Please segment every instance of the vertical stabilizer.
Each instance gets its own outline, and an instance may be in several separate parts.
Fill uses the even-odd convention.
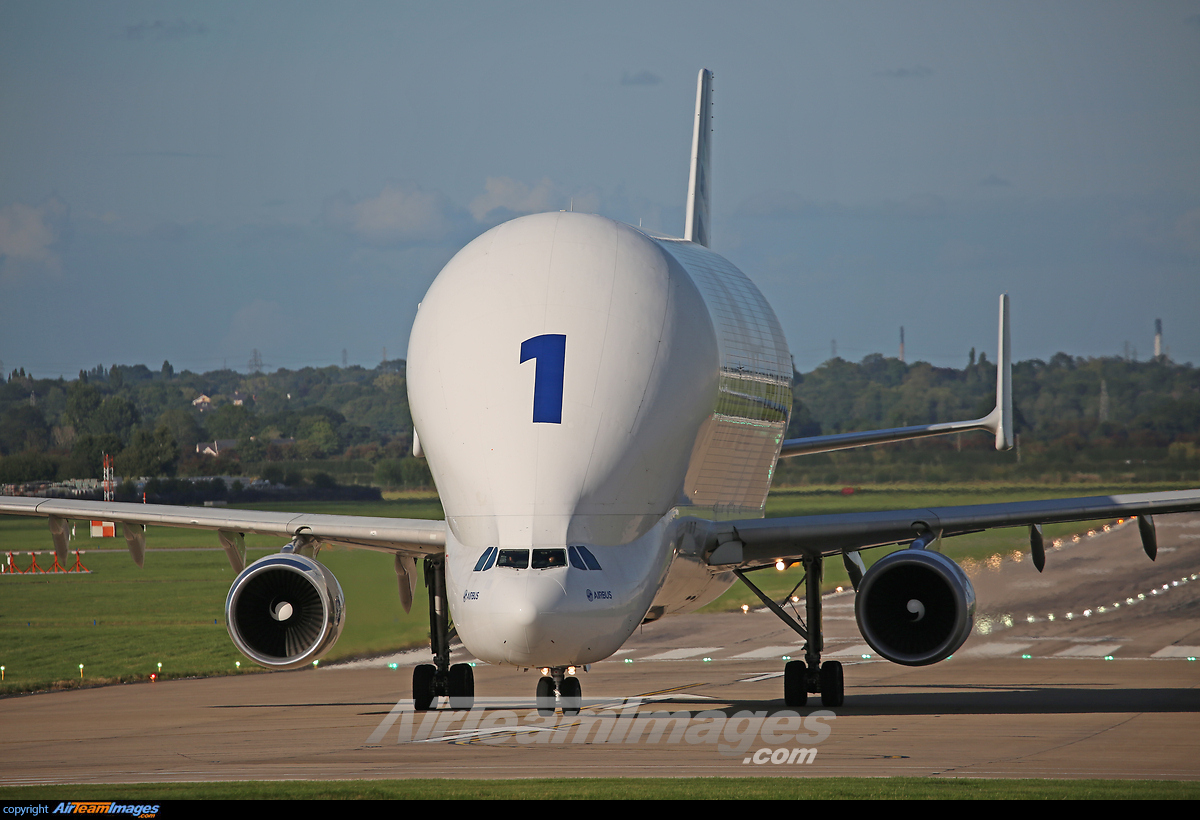
[[[707,247],[710,243],[710,210],[711,188],[710,163],[712,124],[712,72],[703,68],[699,73],[691,158],[684,238]]]

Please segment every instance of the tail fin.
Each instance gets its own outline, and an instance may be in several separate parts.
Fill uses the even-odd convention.
[[[691,155],[689,186],[686,212],[685,239],[708,247],[710,239],[710,162],[712,123],[712,73],[705,68],[699,71],[696,108]]]

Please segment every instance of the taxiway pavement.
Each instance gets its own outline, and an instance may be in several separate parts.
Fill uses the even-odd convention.
[[[826,711],[814,695],[803,709],[787,710],[782,699],[782,655],[803,656],[794,634],[766,611],[669,618],[641,628],[618,655],[580,674],[587,710],[579,719],[539,718],[531,707],[538,671],[476,666],[477,708],[468,713],[440,710],[429,725],[410,711],[410,667],[428,656],[420,652],[319,670],[134,684],[0,699],[0,784],[449,777],[482,778],[641,776],[903,776],[1200,779],[1200,660],[1200,600],[1200,515],[1159,518],[1159,558],[1152,564],[1141,552],[1135,527],[1123,527],[1050,550],[1045,575],[1009,555],[971,567],[980,626],[956,656],[932,667],[908,668],[871,658],[854,625],[852,593],[826,598],[826,656],[845,663],[846,706]],[[640,737],[628,742],[634,721],[632,711],[643,713]],[[420,740],[422,724],[433,739]]]

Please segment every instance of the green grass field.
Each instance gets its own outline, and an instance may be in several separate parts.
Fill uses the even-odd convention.
[[[224,601],[234,575],[212,532],[151,527],[145,568],[139,570],[126,555],[123,539],[91,539],[83,521],[72,544],[85,550],[82,560],[92,574],[0,576],[0,665],[5,666],[0,694],[144,678],[161,668],[165,677],[236,673],[256,670],[234,648],[224,626]],[[428,624],[423,586],[409,615],[400,606],[392,559],[384,553],[324,549],[319,556],[340,581],[347,597],[346,629],[325,662],[427,644]],[[927,486],[869,488],[844,496],[838,488],[783,489],[771,493],[768,515],[797,515],[1110,493],[1131,490],[1123,487],[983,486],[966,488]],[[403,494],[380,502],[275,504],[270,509],[340,514],[441,518],[440,502],[430,494]],[[993,531],[947,540],[945,552],[959,560],[1028,550],[1024,528]],[[37,562],[45,568],[53,559],[45,520],[0,515],[0,551],[44,550]],[[762,570],[752,578],[778,600],[798,582],[801,572],[795,567],[787,571]],[[759,602],[739,583],[706,610],[724,611]],[[281,540],[251,535],[246,541],[251,559],[278,550]],[[848,584],[841,561],[828,561],[825,577],[825,589]],[[1078,524],[1047,529],[1047,536],[1078,530]],[[1136,492],[1171,489],[1138,485]],[[873,561],[887,552],[875,549],[867,554]],[[29,556],[18,556],[18,567],[28,567]]]

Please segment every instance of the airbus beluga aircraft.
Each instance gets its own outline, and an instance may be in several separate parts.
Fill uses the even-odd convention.
[[[68,518],[119,520],[135,561],[142,564],[147,524],[215,530],[238,574],[226,599],[226,620],[232,641],[247,657],[271,669],[299,668],[328,651],[341,632],[346,607],[338,581],[315,557],[325,543],[392,552],[405,609],[410,608],[421,559],[428,589],[432,661],[413,670],[413,706],[423,711],[446,695],[452,708],[468,708],[475,692],[471,665],[449,663],[453,631],[472,655],[489,663],[546,670],[537,685],[539,708],[578,712],[582,690],[574,670],[613,655],[641,623],[703,607],[740,578],[805,642],[804,659],[785,664],[784,701],[794,707],[816,692],[829,707],[843,703],[842,666],[822,659],[820,584],[824,559],[840,555],[856,588],[856,618],[863,636],[879,655],[906,666],[936,663],[956,651],[970,635],[976,596],[959,566],[936,550],[938,539],[994,527],[1028,526],[1035,565],[1044,564],[1040,524],[1138,514],[1144,549],[1155,557],[1153,514],[1200,510],[1200,491],[763,519],[765,502],[778,458],[971,430],[989,430],[999,450],[1012,446],[1008,299],[1000,296],[996,409],[982,419],[785,441],[792,401],[790,356],[778,319],[759,291],[743,273],[709,248],[711,74],[703,69],[698,84],[684,237],[663,237],[597,215],[563,212],[524,216],[495,227],[468,244],[442,269],[417,309],[407,356],[415,455],[427,457],[446,515],[445,522],[22,498],[0,499],[0,512],[45,516],[61,562],[66,560]],[[795,620],[753,585],[746,573],[781,561],[801,561],[806,571],[805,619]],[[246,532],[290,538],[280,553],[245,566]],[[865,570],[860,549],[907,544]]]

